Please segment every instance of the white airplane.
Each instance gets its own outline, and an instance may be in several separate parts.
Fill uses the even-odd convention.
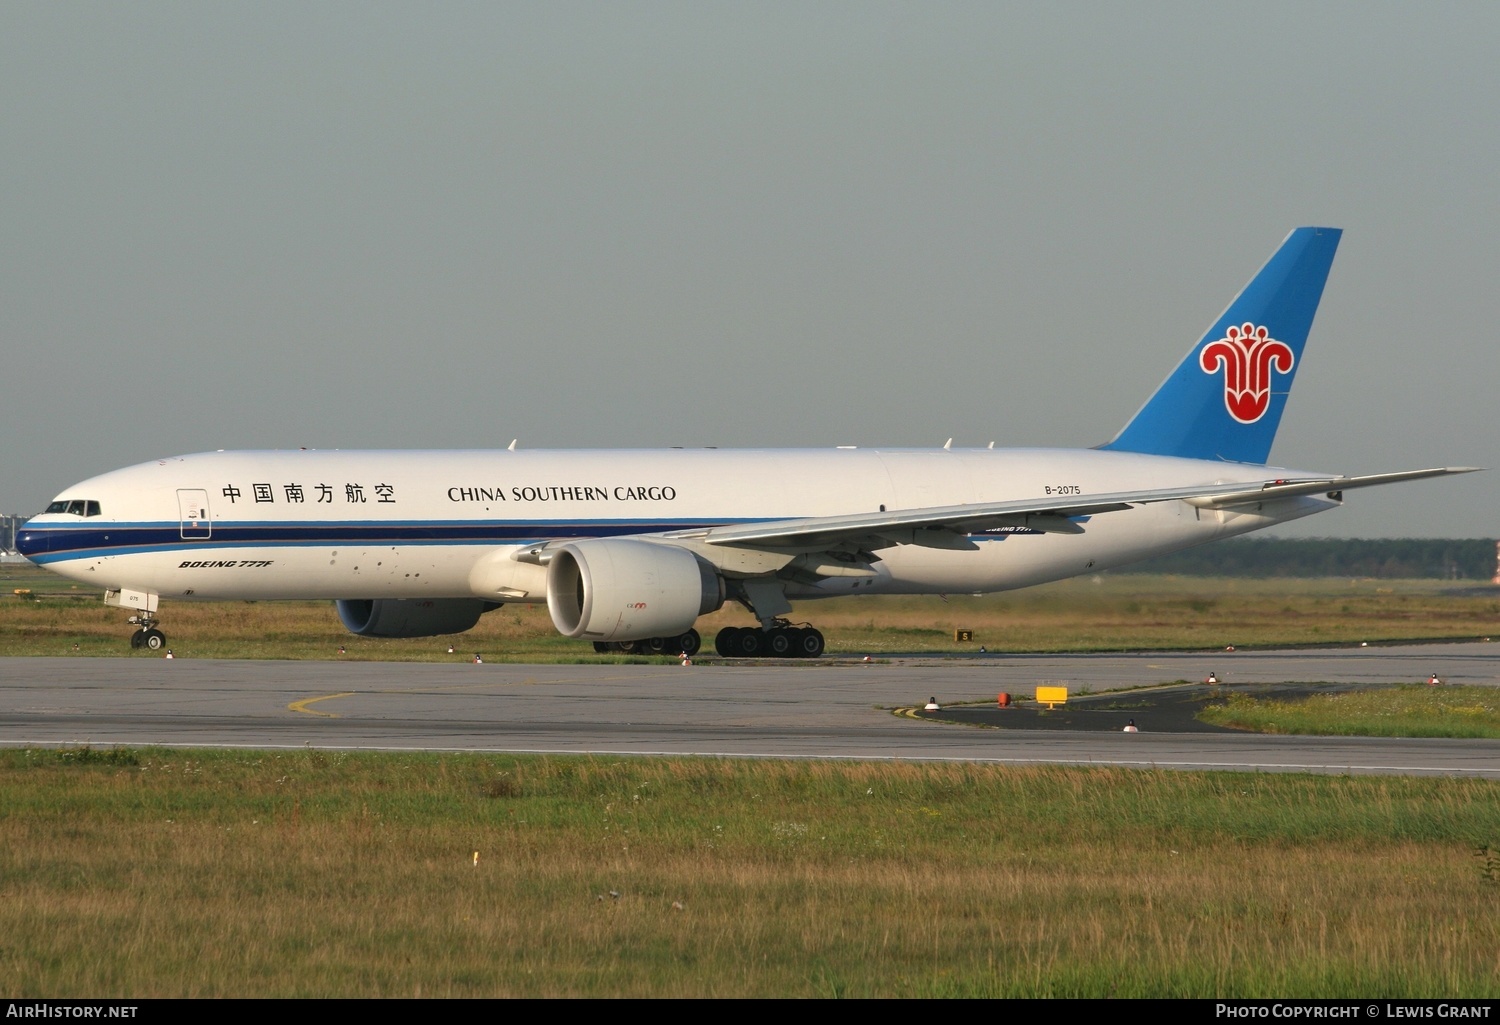
[[[505,602],[546,603],[557,631],[605,650],[697,651],[696,619],[732,600],[747,608],[759,625],[721,630],[715,645],[721,655],[818,656],[825,644],[819,631],[786,622],[794,601],[846,595],[993,592],[1102,570],[1335,508],[1349,489],[1472,470],[1439,468],[1353,477],[1265,466],[1338,242],[1337,228],[1296,228],[1116,438],[1094,449],[956,449],[476,451],[305,451],[217,452],[166,458],[97,476],[70,487],[19,532],[18,547],[32,562],[105,591],[104,602],[134,611],[132,647],[162,648],[158,600],[333,599],[344,626],[359,636],[409,637],[459,633]]]

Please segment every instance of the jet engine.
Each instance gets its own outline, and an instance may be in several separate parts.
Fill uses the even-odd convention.
[[[556,549],[548,565],[547,604],[555,628],[565,636],[603,642],[679,636],[689,630],[699,616],[717,610],[724,602],[724,583],[712,566],[684,548],[629,539],[600,539],[571,542]]]
[[[356,635],[380,637],[421,637],[460,633],[473,628],[484,612],[497,608],[501,604],[478,599],[356,599],[336,601],[338,613],[345,628]]]

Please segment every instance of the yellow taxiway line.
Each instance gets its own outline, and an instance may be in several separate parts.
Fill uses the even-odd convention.
[[[352,696],[355,692],[343,692],[311,697],[289,703],[287,709],[294,712],[299,712],[324,717],[334,718],[338,717],[335,713],[318,711],[307,707],[312,704],[331,699]]]

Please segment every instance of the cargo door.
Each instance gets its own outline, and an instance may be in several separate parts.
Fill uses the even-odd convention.
[[[177,492],[180,511],[180,534],[183,539],[202,540],[211,538],[211,523],[206,490],[196,489],[179,489]]]

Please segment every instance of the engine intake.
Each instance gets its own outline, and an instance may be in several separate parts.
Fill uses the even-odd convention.
[[[602,641],[623,641],[680,635],[690,629],[698,616],[715,611],[724,603],[724,583],[712,567],[688,550],[670,545],[623,539],[601,539],[569,543],[556,550],[548,564],[547,604],[555,628],[566,637]]]
[[[499,607],[499,603],[475,599],[356,599],[335,601],[339,616],[345,628],[356,635],[380,637],[422,637],[459,633],[472,629],[484,612]]]

